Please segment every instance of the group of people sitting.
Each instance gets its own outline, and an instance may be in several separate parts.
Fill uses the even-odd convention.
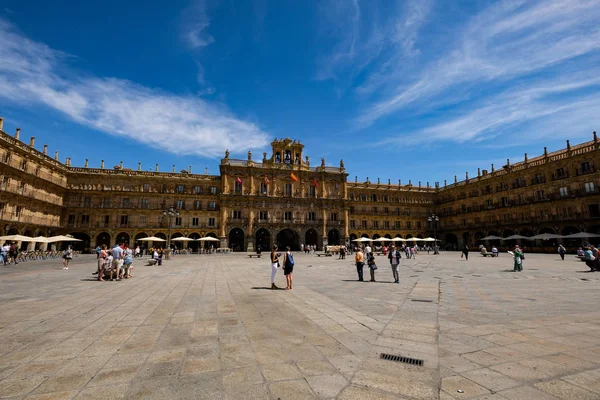
[[[578,256],[583,257],[587,266],[590,268],[590,272],[600,271],[600,260],[598,256],[598,249],[593,245],[589,244],[582,249],[580,247],[578,250]]]
[[[120,243],[115,245],[112,249],[108,250],[106,245],[103,245],[98,254],[98,266],[97,271],[92,274],[94,275],[98,275],[98,281],[110,280],[111,281],[131,278],[133,269],[133,251],[129,248],[127,243]]]

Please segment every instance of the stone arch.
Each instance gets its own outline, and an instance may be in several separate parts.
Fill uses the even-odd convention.
[[[115,236],[116,243],[128,243],[128,245],[130,241],[130,237],[129,233],[125,232],[120,232]]]
[[[479,231],[477,231],[474,235],[474,237],[477,242],[481,241],[481,239],[485,237],[485,234],[483,232]]]
[[[255,234],[255,247],[258,251],[259,247],[263,251],[270,251],[271,245],[271,233],[267,228],[262,227],[257,230]]]
[[[165,233],[161,232],[158,232],[153,235],[155,237],[157,237],[165,240],[167,239],[167,235]]]
[[[384,237],[388,239],[392,239],[392,238],[391,234],[387,233],[389,234],[385,234]]]
[[[277,244],[279,249],[284,250],[286,246],[289,246],[291,250],[296,251],[300,250],[299,241],[299,237],[298,232],[290,228],[286,228],[281,230],[277,233]]]
[[[19,234],[19,232],[17,228],[13,227],[8,230],[7,235],[14,235]]]
[[[458,250],[458,238],[456,234],[452,233],[447,233],[445,236],[444,240],[445,242],[445,246],[447,250]]]
[[[228,237],[228,247],[237,252],[245,251],[245,235],[244,231],[240,228],[237,227],[230,230]]]
[[[136,245],[140,244],[145,242],[139,240],[148,237],[148,234],[144,232],[139,232],[141,233],[137,233],[134,237],[134,241]]]
[[[188,235],[189,239],[194,239],[194,241],[187,242],[188,244],[188,249],[189,249],[194,252],[198,251],[201,242],[196,241],[196,239],[198,239],[202,236],[197,232],[193,232]]]
[[[372,239],[375,240],[380,238],[380,235],[376,233],[376,234],[373,235]]]
[[[70,234],[77,239],[82,240],[78,242],[76,241],[71,243],[72,247],[75,251],[88,252],[91,250],[91,238],[88,233],[80,232],[75,232]]]
[[[306,231],[305,236],[305,245],[309,245],[313,246],[318,245],[319,236],[317,231],[312,228],[310,228]]]
[[[409,239],[413,238],[412,234],[407,234],[405,239]]]
[[[351,233],[353,234],[350,234],[350,241],[352,242],[354,240],[358,238],[358,237],[355,233]]]
[[[339,245],[341,244],[340,239],[340,233],[338,229],[330,229],[328,233],[328,245]]]
[[[556,234],[556,231],[551,227],[543,227],[538,230],[538,234],[542,234],[546,233],[551,234]]]
[[[396,234],[395,237],[398,238],[402,238],[402,235],[400,234]]]
[[[363,238],[370,238],[368,234],[364,233],[360,236]]]
[[[525,229],[521,229],[519,233],[520,235],[530,237],[535,235],[535,234],[532,229],[528,228],[523,228]]]
[[[576,247],[581,245],[585,240],[579,239],[563,239],[566,247]],[[561,234],[564,236],[571,235],[569,234],[579,233],[580,231],[579,229],[573,226],[566,226],[561,230]]]
[[[220,241],[206,241],[200,243],[204,243],[203,246],[206,249],[210,249],[212,245],[213,250],[215,248],[219,248],[220,246]],[[209,232],[204,236],[209,237],[210,237],[218,239],[218,237],[216,233],[214,232]]]
[[[506,237],[511,236],[515,234],[515,231],[511,229],[505,229],[503,232],[502,237]]]
[[[109,249],[111,246],[111,237],[110,233],[106,232],[100,232],[96,237],[96,247],[99,246],[106,245]]]

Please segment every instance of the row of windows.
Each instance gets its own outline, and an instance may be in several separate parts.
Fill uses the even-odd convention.
[[[306,221],[317,221],[317,212],[306,212]],[[243,214],[241,210],[232,210],[232,219],[243,219]],[[269,220],[269,211],[259,211],[259,219],[264,221]],[[290,221],[293,220],[293,212],[287,210],[284,214],[284,220]],[[338,221],[338,213],[333,212],[329,214],[329,221]]]
[[[374,206],[370,209],[373,213],[377,213],[381,212],[382,214],[386,215],[390,214],[390,210],[388,207],[384,207],[380,208],[376,206]],[[408,208],[403,211],[402,212],[400,208],[395,208],[393,211],[393,215],[405,215],[410,216],[412,211]],[[350,214],[360,213],[363,212],[368,212],[366,208],[362,208],[362,210],[358,210],[358,212],[357,211],[354,206],[350,206],[349,210]]]
[[[367,229],[368,227],[368,220],[360,220],[360,228]],[[371,228],[375,229],[379,229],[380,227],[379,221],[371,221]],[[394,221],[394,229],[402,229],[401,221]],[[411,221],[405,221],[405,229],[412,229],[413,226]],[[390,226],[390,221],[383,221],[383,228],[389,229],[391,225]],[[356,220],[350,220],[350,228],[357,228]],[[416,229],[422,229],[422,222],[417,220],[416,225]]]
[[[90,215],[85,215],[77,216],[72,214],[68,216],[68,225],[72,226],[78,224],[78,223],[83,226],[90,224]],[[125,226],[130,223],[130,219],[129,215],[121,215],[117,217],[117,221],[120,226]],[[111,215],[104,215],[100,220],[101,224],[106,226],[111,224]],[[192,226],[200,226],[200,217],[192,217],[190,220]],[[181,226],[183,223],[183,217],[177,217],[173,220],[175,226]],[[147,224],[147,217],[143,215],[138,217],[137,223],[141,224]],[[216,219],[212,217],[208,219],[208,226],[216,226],[215,223]],[[163,217],[157,217],[157,224],[161,223]]]
[[[289,183],[286,183],[284,189],[284,195],[289,197],[293,195],[293,184]],[[239,194],[243,193],[243,183],[238,181],[234,182],[234,193]],[[260,183],[259,194],[266,195],[268,194],[268,185],[264,182]],[[316,189],[313,185],[309,185],[309,197],[316,197]]]
[[[195,200],[186,204],[185,200],[180,199],[176,201],[174,206],[178,209],[183,210],[187,209],[200,210],[202,209],[202,200]],[[109,197],[105,197],[101,199],[100,208],[110,208],[113,203],[113,198]],[[128,208],[136,205],[128,198],[122,198],[119,202],[119,206],[122,208]],[[143,197],[139,202],[139,207],[143,209],[149,209],[151,204],[149,199]],[[83,207],[92,207],[92,201],[91,197],[84,196],[82,200]],[[208,210],[216,209],[216,201],[208,201]],[[165,208],[167,207],[163,202],[159,208]]]

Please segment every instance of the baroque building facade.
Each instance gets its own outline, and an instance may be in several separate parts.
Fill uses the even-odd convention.
[[[165,238],[211,236],[220,240],[217,245],[243,251],[265,250],[276,244],[297,249],[303,244],[322,246],[342,244],[360,237],[379,238],[437,236],[447,248],[478,245],[484,236],[493,235],[505,237],[514,234],[529,236],[540,233],[568,234],[583,231],[600,233],[600,173],[596,171],[600,153],[600,144],[595,133],[591,141],[549,153],[512,164],[509,159],[502,168],[478,171],[478,176],[449,184],[412,183],[349,180],[343,161],[337,166],[327,166],[324,159],[313,167],[302,143],[289,139],[276,139],[271,144],[271,154],[263,153],[261,161],[253,160],[250,151],[246,159],[232,159],[227,152],[221,161],[219,175],[195,174],[190,169],[160,173],[158,163],[152,171],[144,171],[138,162],[137,168],[125,168],[122,163],[108,169],[101,160],[99,168],[72,166],[70,158],[60,163],[57,151],[51,158],[46,145],[42,151],[36,150],[34,137],[28,144],[21,141],[19,128],[12,137],[3,131],[0,118],[0,218],[2,235],[22,234],[27,236],[69,234],[82,240],[75,245],[82,250],[120,241],[139,244],[139,239],[150,236]],[[162,212],[171,207],[180,213],[171,219]],[[527,245],[541,247],[555,243],[531,242]],[[440,219],[435,228],[429,220],[433,214]],[[200,242],[187,242],[184,246],[196,249]],[[22,249],[33,249],[34,243],[23,243]]]

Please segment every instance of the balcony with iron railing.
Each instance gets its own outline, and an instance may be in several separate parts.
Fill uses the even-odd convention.
[[[46,192],[42,190],[31,187],[27,185],[20,185],[9,183],[2,182],[0,185],[0,192],[8,192],[14,194],[20,195],[28,198],[52,204],[59,206],[63,206],[63,198],[54,194]]]

